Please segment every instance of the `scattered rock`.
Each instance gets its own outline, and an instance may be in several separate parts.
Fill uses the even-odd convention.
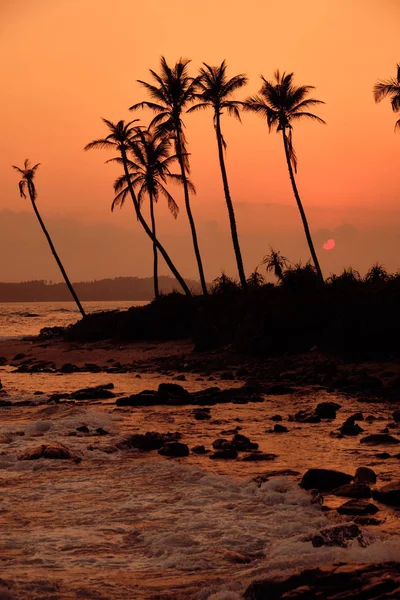
[[[281,415],[275,415],[271,417],[271,420],[276,421],[282,421],[283,419]]]
[[[375,454],[375,457],[379,459],[386,459],[390,458],[390,454],[386,452],[382,452],[384,453],[379,453]]]
[[[78,427],[77,426],[76,431],[83,433],[89,433],[89,428],[85,425],[83,425]]]
[[[319,534],[312,536],[311,540],[313,547],[332,546],[338,546],[344,548],[348,547],[348,542],[356,538],[361,535],[361,531],[357,525],[349,524],[351,525],[343,525],[335,526],[321,530]]]
[[[242,460],[246,462],[268,461],[269,461],[273,460],[277,458],[277,455],[272,453],[253,452],[253,453],[243,456]]]
[[[400,440],[388,434],[372,434],[361,439],[360,442],[361,443],[369,445],[391,445],[400,444]]]
[[[161,402],[159,403],[164,403],[168,405],[180,405],[191,404],[193,401],[191,394],[184,388],[180,384],[166,383],[161,383],[158,388],[157,395]]]
[[[165,443],[157,452],[161,455],[171,457],[185,457],[189,455],[189,448],[186,444],[174,441],[170,441]]]
[[[332,492],[334,495],[358,499],[365,499],[370,498],[372,494],[369,486],[365,483],[355,483],[353,484],[347,484],[333,490]]]
[[[276,433],[282,433],[287,432],[289,431],[287,427],[284,426],[279,424],[275,424],[274,427],[273,432]]]
[[[206,449],[204,445],[200,445],[193,447],[191,450],[193,453],[202,455],[203,454],[209,453],[210,451]]]
[[[396,481],[398,482],[393,482],[384,486],[378,490],[374,490],[373,497],[380,502],[389,505],[399,507],[400,505],[400,481]]]
[[[393,412],[392,415],[393,418],[396,423],[400,423],[400,410],[397,410]]]
[[[358,467],[356,471],[354,480],[355,484],[357,484],[370,483],[375,484],[377,478],[375,472],[371,469],[367,467]]]
[[[83,388],[69,394],[68,396],[70,399],[79,400],[107,399],[114,398],[115,394],[110,390],[114,387],[113,384],[106,384],[93,387]]]
[[[173,380],[178,381],[187,381],[186,376],[183,374],[179,374],[181,375],[176,375],[178,376],[173,377]]]
[[[18,353],[13,357],[12,361],[19,361],[25,358],[26,358],[26,354],[22,353]]]
[[[315,414],[312,410],[308,409],[304,409],[299,411],[293,416],[295,417],[289,416],[289,420],[298,422],[303,423],[320,423],[321,419],[321,417]]]
[[[64,363],[59,370],[62,373],[68,374],[81,371],[77,365],[70,363]]]
[[[323,402],[318,404],[315,410],[315,414],[321,418],[326,419],[336,419],[336,411],[340,409],[341,405],[337,403],[327,401],[329,402]]]
[[[196,420],[207,420],[211,419],[210,410],[209,408],[200,408],[198,409],[194,409],[191,414],[193,415]]]
[[[352,499],[347,502],[341,506],[337,508],[337,512],[340,514],[358,516],[366,516],[376,514],[379,510],[374,504],[370,503],[360,500],[356,499]]]
[[[338,488],[343,485],[350,483],[353,479],[353,477],[343,472],[327,469],[311,468],[303,476],[300,486],[307,490],[311,489],[326,490],[333,490]]]
[[[106,430],[105,430],[101,427],[100,427],[95,430],[98,435],[102,436],[106,435],[110,435],[110,433]]]
[[[233,459],[237,458],[238,454],[237,450],[233,448],[226,448],[228,449],[223,449],[217,450],[212,454],[211,454],[209,458],[212,459]]]
[[[339,430],[342,435],[351,436],[356,436],[365,431],[362,429],[358,424],[354,422],[353,417],[349,417],[342,425]]]
[[[56,442],[52,442],[28,448],[19,456],[19,460],[37,460],[41,458],[50,459],[71,459],[71,454],[68,448],[62,444]]]

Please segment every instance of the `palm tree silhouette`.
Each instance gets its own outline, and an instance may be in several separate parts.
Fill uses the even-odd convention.
[[[293,191],[301,217],[305,233],[311,254],[319,280],[323,283],[324,279],[314,247],[305,212],[298,191],[294,175],[297,171],[297,159],[293,147],[292,136],[293,122],[305,118],[312,119],[324,124],[325,120],[307,111],[311,107],[325,102],[312,98],[307,98],[308,94],[315,86],[302,86],[298,87],[293,84],[294,73],[281,73],[277,70],[274,74],[274,81],[268,81],[262,76],[263,85],[258,95],[251,96],[244,102],[244,108],[265,117],[270,131],[274,128],[282,134],[286,159]]]
[[[156,224],[154,210],[154,204],[162,195],[167,201],[169,210],[175,219],[178,215],[179,208],[174,199],[165,186],[166,182],[177,183],[182,183],[181,175],[170,173],[170,166],[178,157],[170,154],[171,142],[166,136],[160,136],[153,127],[146,130],[137,127],[136,135],[130,140],[130,154],[132,158],[128,160],[129,177],[133,188],[139,188],[137,195],[138,205],[142,207],[145,196],[148,195],[150,206],[151,228],[155,240],[156,236]],[[126,176],[122,175],[115,181],[114,189],[117,193],[112,204],[112,211],[118,205],[122,207],[129,191]],[[156,244],[153,240],[153,269],[155,298],[159,298],[158,271],[158,253]],[[120,162],[121,158],[110,160]]]
[[[122,120],[115,124],[106,119],[102,119],[106,126],[109,128],[110,132],[105,138],[96,139],[85,146],[84,150],[99,149],[111,149],[119,151],[122,162],[127,185],[135,210],[138,219],[147,234],[163,257],[166,263],[188,297],[192,295],[185,281],[175,266],[164,248],[149,227],[142,214],[140,209],[140,205],[133,188],[129,171],[129,164],[128,153],[131,148],[131,138],[137,135],[137,128],[132,125],[139,120],[136,120],[126,123]]]
[[[397,76],[386,80],[381,80],[376,83],[373,89],[374,100],[378,103],[388,96],[390,97],[391,104],[393,112],[399,112],[400,108],[400,63],[397,64]],[[400,128],[400,119],[395,122],[395,130]]]
[[[180,59],[172,69],[162,55],[161,60],[161,75],[152,70],[150,72],[156,84],[152,84],[139,80],[137,81],[146,88],[154,102],[145,101],[131,105],[130,110],[147,107],[157,113],[151,124],[157,126],[158,132],[166,134],[174,140],[175,150],[180,165],[186,210],[188,216],[203,294],[207,295],[207,289],[194,219],[192,213],[189,194],[188,175],[190,171],[187,149],[187,143],[183,129],[184,125],[181,117],[182,112],[193,99],[197,83],[196,79],[189,76],[187,66],[190,61],[185,59]]]
[[[274,251],[272,247],[270,247],[270,254],[266,255],[262,260],[261,264],[265,266],[267,272],[273,272],[279,281],[282,282],[284,278],[283,269],[289,267],[289,260],[285,257],[281,255],[280,251]]]
[[[247,283],[240,248],[234,210],[229,187],[224,156],[224,151],[227,147],[221,129],[221,116],[225,110],[241,122],[239,108],[242,103],[231,99],[235,91],[247,84],[247,78],[243,73],[228,79],[226,73],[226,64],[225,59],[220,66],[213,66],[203,63],[204,67],[200,68],[200,76],[197,81],[198,89],[194,96],[201,102],[189,108],[187,113],[201,109],[212,108],[214,112],[214,126],[217,140],[219,159],[224,191],[229,217],[232,238],[239,276],[242,287],[246,289]]]
[[[25,191],[27,190],[30,199],[36,216],[44,234],[63,277],[68,288],[82,316],[83,317],[87,316],[80,302],[70,281],[58,255],[48,232],[41,217],[36,203],[37,197],[37,193],[34,181],[35,174],[40,164],[40,162],[33,166],[30,165],[30,161],[26,159],[23,168],[12,165],[13,168],[18,171],[22,178],[19,182],[19,191],[21,197],[26,198],[26,194]]]

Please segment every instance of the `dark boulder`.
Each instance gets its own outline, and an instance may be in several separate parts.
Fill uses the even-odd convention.
[[[209,453],[210,451],[206,449],[204,445],[200,445],[196,446],[191,449],[192,453],[199,454],[201,455]]]
[[[393,445],[400,444],[400,440],[388,434],[372,434],[361,439],[360,442],[361,443],[369,445]]]
[[[237,458],[238,454],[237,450],[233,448],[225,448],[227,449],[223,449],[217,450],[212,454],[208,457],[211,459],[233,459]]]
[[[68,448],[62,444],[56,442],[52,442],[28,448],[19,456],[19,460],[37,460],[41,458],[50,459],[68,459],[72,458],[71,454]]]
[[[107,399],[114,398],[115,394],[111,391],[113,384],[104,384],[99,386],[84,388],[75,391],[69,394],[69,399],[80,400],[84,400]]]
[[[353,480],[352,476],[343,472],[327,469],[311,468],[303,476],[300,486],[307,490],[311,489],[326,490],[332,490],[349,483]]]
[[[400,481],[396,481],[398,482],[393,482],[384,486],[378,490],[373,491],[373,497],[380,502],[384,504],[393,506],[400,507]]]
[[[211,419],[210,409],[208,408],[197,408],[199,409],[194,409],[191,414],[195,419],[196,420],[207,420]]]
[[[159,405],[160,401],[158,396],[156,392],[148,391],[143,391],[138,394],[134,394],[130,396],[118,398],[115,403],[116,405],[121,407],[128,406],[136,407],[147,406],[152,406]]]
[[[321,421],[321,417],[315,414],[312,410],[308,409],[304,409],[299,411],[293,416],[295,417],[290,416],[289,420],[293,421],[293,420],[300,423],[318,423]]]
[[[275,421],[279,421],[279,422],[283,420],[282,416],[280,415],[275,415],[271,417],[271,420]]]
[[[356,499],[352,499],[337,508],[337,511],[339,514],[356,516],[365,516],[372,515],[376,514],[379,510],[374,504],[366,502],[362,500]]]
[[[183,443],[171,441],[164,444],[158,451],[159,454],[164,456],[171,457],[185,457],[189,455],[189,449],[187,445]]]
[[[393,412],[392,415],[393,418],[396,423],[400,423],[400,410],[397,410]]]
[[[349,436],[356,436],[365,431],[362,429],[357,423],[356,424],[352,417],[349,417],[342,425],[339,430],[342,435]]]
[[[62,373],[68,374],[81,371],[77,365],[70,363],[65,363],[60,367],[59,371]]]
[[[357,499],[365,499],[370,498],[372,494],[369,486],[365,483],[356,483],[352,484],[347,484],[333,490],[332,493],[337,496],[339,496]]]
[[[253,453],[243,456],[242,460],[246,462],[247,462],[270,461],[276,459],[277,455],[273,453],[271,453],[253,452]]]
[[[258,444],[253,442],[246,436],[239,433],[235,433],[232,438],[230,442],[233,448],[234,448],[238,451],[242,451],[257,450],[258,448]]]
[[[177,442],[181,437],[179,433],[170,433],[146,432],[146,434],[139,434],[141,433],[134,434],[124,439],[117,443],[117,447],[121,449],[134,448],[144,451],[158,450],[164,446],[168,442]]]
[[[158,388],[157,395],[161,401],[160,404],[175,405],[185,405],[193,403],[193,398],[190,393],[179,384],[167,383],[161,383]]]
[[[284,433],[289,431],[287,427],[284,426],[279,424],[275,424],[274,427],[273,432],[276,433]]]
[[[375,484],[377,479],[376,474],[371,468],[360,466],[362,467],[358,467],[356,471],[354,480],[356,484],[360,484],[369,483]]]
[[[326,419],[335,419],[337,410],[341,409],[341,405],[337,403],[327,401],[329,402],[325,402],[319,403],[315,409],[315,414],[321,418]]]

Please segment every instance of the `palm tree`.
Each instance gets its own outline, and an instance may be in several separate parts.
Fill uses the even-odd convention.
[[[300,198],[295,179],[294,173],[297,173],[297,159],[293,147],[292,136],[293,122],[298,120],[307,118],[325,124],[324,120],[308,111],[309,107],[324,103],[314,98],[307,98],[308,94],[315,86],[302,86],[298,87],[293,84],[294,73],[282,74],[277,70],[274,75],[274,81],[268,81],[262,76],[263,85],[258,95],[249,97],[244,104],[244,108],[265,117],[270,131],[274,128],[282,134],[286,159],[293,191],[301,217],[306,237],[319,280],[323,283],[323,276],[314,247],[305,212]]]
[[[151,84],[141,80],[137,81],[146,88],[154,102],[144,101],[131,106],[130,110],[147,107],[154,111],[156,115],[151,124],[157,126],[158,132],[166,134],[174,140],[175,150],[180,165],[186,210],[188,216],[203,294],[207,295],[207,289],[194,219],[192,213],[189,193],[188,176],[190,172],[186,140],[183,129],[184,125],[181,116],[183,111],[194,97],[197,81],[188,75],[188,68],[189,60],[180,59],[172,69],[168,64],[162,55],[161,60],[161,75],[152,70],[149,70],[155,82]]]
[[[272,247],[270,247],[270,254],[266,255],[262,260],[261,264],[265,266],[267,273],[273,271],[278,280],[282,282],[284,278],[283,269],[288,267],[290,263],[288,259],[281,255],[280,251],[274,251]]]
[[[169,167],[177,159],[176,155],[170,155],[171,143],[167,137],[158,135],[154,128],[145,129],[137,128],[136,136],[130,141],[130,154],[133,158],[128,160],[129,177],[133,188],[139,187],[137,201],[141,208],[145,197],[148,194],[150,206],[151,228],[155,240],[156,236],[156,226],[154,210],[154,204],[162,195],[167,201],[169,210],[175,219],[178,215],[179,208],[171,194],[167,190],[164,184],[168,182],[177,183],[182,183],[181,176],[170,172]],[[115,181],[114,188],[117,193],[112,204],[112,211],[118,204],[121,208],[129,191],[126,176],[122,175]],[[153,240],[153,268],[155,297],[159,298],[158,271],[158,255],[157,246]],[[120,162],[121,158],[111,160]]]
[[[83,318],[86,316],[85,312],[80,302],[70,281],[52,242],[51,238],[46,228],[38,210],[36,202],[37,198],[37,193],[34,181],[35,174],[40,164],[40,162],[33,166],[30,165],[30,162],[27,158],[22,169],[12,164],[13,168],[18,171],[22,178],[19,182],[19,191],[21,197],[26,198],[26,190],[28,192],[34,211],[54,257],[61,272],[67,286]]]
[[[381,80],[376,83],[373,89],[373,94],[375,102],[379,102],[389,95],[391,102],[392,110],[395,112],[399,112],[400,108],[400,62],[397,65],[397,76],[386,80]],[[400,128],[400,119],[396,121],[395,130]]]
[[[137,120],[126,123],[122,120],[115,124],[108,120],[102,119],[110,131],[109,135],[104,138],[96,139],[85,146],[84,150],[97,149],[111,149],[119,151],[123,167],[127,185],[135,210],[138,219],[146,233],[160,252],[171,271],[187,295],[191,297],[191,293],[186,283],[175,266],[164,248],[152,232],[144,218],[141,212],[139,203],[133,188],[129,171],[129,165],[128,152],[131,147],[131,138],[137,135],[137,127],[132,126]]]
[[[220,66],[210,66],[203,62],[204,67],[200,69],[200,76],[197,81],[198,90],[195,95],[200,102],[191,107],[187,112],[189,112],[201,109],[212,108],[214,112],[214,126],[217,140],[219,159],[224,191],[229,217],[232,238],[240,281],[243,288],[246,288],[247,284],[240,248],[234,210],[229,188],[224,156],[224,152],[227,146],[221,131],[221,116],[225,110],[241,122],[239,108],[242,103],[231,99],[235,91],[246,85],[248,79],[244,74],[240,74],[228,79],[226,73],[226,63],[224,59]]]

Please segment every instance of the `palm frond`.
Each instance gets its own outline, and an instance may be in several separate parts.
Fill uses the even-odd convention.
[[[26,180],[20,180],[18,184],[19,188],[20,197],[26,198],[25,190],[26,184],[27,183]]]
[[[93,149],[109,149],[113,148],[115,149],[116,144],[110,140],[109,140],[105,138],[101,139],[96,139],[89,143],[84,147],[84,151],[87,151]]]

